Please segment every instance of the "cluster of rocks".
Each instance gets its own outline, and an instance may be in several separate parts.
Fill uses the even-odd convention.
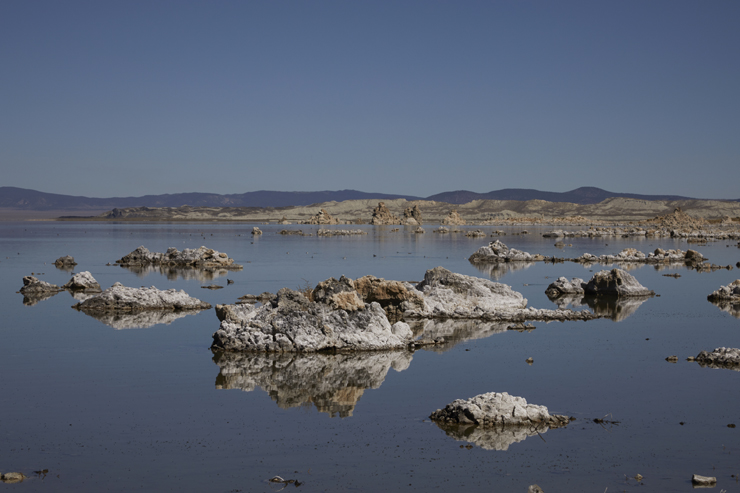
[[[528,262],[541,261],[547,258],[539,254],[534,255],[515,249],[509,247],[499,240],[495,240],[488,245],[480,247],[476,252],[469,257],[469,261],[473,263],[487,263],[510,262]]]
[[[689,229],[663,228],[623,227],[599,227],[593,226],[586,230],[567,231],[563,230],[554,230],[543,233],[543,237],[553,238],[566,237],[598,238],[607,237],[620,237],[673,238],[685,239],[689,242],[697,242],[727,240],[740,238],[740,231],[732,231],[708,229]]]
[[[332,225],[343,224],[343,222],[338,219],[333,217],[324,209],[320,209],[318,213],[310,218],[308,221],[304,222],[304,224],[319,225]]]
[[[364,235],[368,234],[367,232],[359,229],[355,230],[348,230],[340,229],[342,230],[326,229],[319,229],[317,232],[317,236],[327,237],[336,236]]]
[[[271,299],[258,307],[243,305],[238,308],[216,307],[222,324],[214,335],[212,348],[227,351],[312,352],[325,350],[344,351],[398,349],[412,346],[414,336],[407,322],[416,319],[474,319],[490,321],[522,322],[529,320],[589,320],[598,317],[589,311],[553,310],[527,308],[527,299],[506,285],[479,278],[453,273],[441,267],[426,271],[424,280],[416,285],[367,276],[354,280],[342,276],[339,280],[332,278],[321,282],[307,295],[284,287]]]
[[[18,292],[24,295],[24,304],[31,306],[60,292],[66,290],[76,297],[80,293],[95,293],[101,291],[101,287],[89,271],[84,271],[73,275],[73,276],[67,283],[60,287],[60,286],[43,281],[33,276],[24,276],[23,281],[23,285]]]
[[[456,210],[451,210],[448,215],[440,222],[444,225],[463,225],[468,224],[460,215]]]
[[[702,367],[732,369],[740,372],[740,348],[732,348],[720,347],[715,349],[712,352],[702,351],[694,358]]]
[[[289,235],[308,236],[312,236],[312,233],[305,233],[301,230],[288,230],[284,229],[279,232],[280,235]]]
[[[457,439],[472,442],[484,449],[507,450],[512,443],[519,442],[530,436],[544,432],[550,428],[558,428],[566,426],[573,418],[560,415],[550,415],[546,407],[527,403],[526,399],[506,393],[491,392],[478,395],[467,400],[459,399],[452,402],[443,409],[439,409],[431,414],[430,418],[449,435]]]
[[[115,262],[123,267],[155,265],[164,265],[182,267],[207,269],[214,268],[233,270],[241,270],[244,266],[234,263],[233,259],[228,257],[228,255],[203,246],[196,249],[184,249],[181,253],[176,247],[169,247],[165,253],[155,252],[151,252],[142,245],[136,249]]]
[[[545,293],[551,298],[556,298],[565,295],[581,295],[627,297],[647,297],[655,295],[654,291],[647,289],[638,282],[635,277],[620,269],[612,269],[611,271],[605,270],[598,272],[587,282],[579,278],[568,279],[564,277],[559,278],[548,286]]]

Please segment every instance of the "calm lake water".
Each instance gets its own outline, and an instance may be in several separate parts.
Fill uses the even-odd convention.
[[[727,426],[740,423],[740,372],[703,368],[685,358],[719,346],[740,347],[740,321],[707,301],[708,293],[740,277],[738,270],[698,273],[679,266],[661,270],[645,265],[629,272],[659,295],[612,318],[587,322],[535,323],[536,329],[523,333],[480,324],[438,328],[456,335],[443,347],[417,351],[334,356],[218,355],[208,350],[219,324],[213,309],[145,327],[143,321],[100,321],[70,308],[76,301],[65,291],[29,307],[18,292],[25,274],[62,286],[72,274],[54,267],[53,260],[69,253],[79,262],[74,272],[89,270],[104,289],[113,284],[181,289],[211,304],[235,302],[239,296],[315,284],[329,277],[374,275],[388,279],[420,281],[426,270],[440,265],[457,273],[489,278],[511,285],[538,308],[556,308],[543,292],[557,276],[588,278],[610,266],[536,263],[514,271],[477,270],[466,258],[492,238],[467,238],[461,234],[413,234],[410,228],[360,226],[370,234],[351,237],[282,236],[276,233],[284,227],[316,232],[313,226],[262,226],[263,236],[251,238],[252,225],[16,222],[0,224],[0,300],[0,371],[3,383],[0,395],[0,472],[19,471],[31,477],[13,488],[24,491],[276,491],[284,486],[266,482],[275,475],[300,481],[297,491],[524,491],[537,482],[547,493],[571,491],[629,491],[640,486],[632,477],[640,473],[648,491],[689,491],[692,473],[718,477],[717,491],[740,491],[740,429]],[[492,391],[507,392],[578,419],[566,427],[509,443],[503,438],[449,436],[427,417],[453,400]],[[534,253],[572,257],[585,253],[616,253],[629,246],[648,253],[656,248],[696,248],[717,265],[735,264],[740,258],[736,241],[693,246],[673,239],[565,239],[570,246],[560,250],[535,227],[526,235],[516,235],[523,227],[481,229],[505,229],[509,234],[500,238],[509,246]],[[209,279],[186,272],[134,272],[111,264],[140,245],[156,251],[207,246],[228,254],[245,269]],[[664,360],[669,354],[680,357],[675,365]],[[209,284],[224,285],[221,290],[200,289]]]

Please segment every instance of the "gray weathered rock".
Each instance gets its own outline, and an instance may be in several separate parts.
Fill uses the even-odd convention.
[[[210,309],[211,305],[189,296],[182,290],[178,291],[174,289],[160,290],[154,287],[146,288],[133,288],[124,286],[118,282],[101,293],[73,306],[74,308],[87,312],[134,312],[150,310],[176,311],[181,310],[197,310]]]
[[[702,366],[713,368],[720,368],[733,369],[740,372],[740,349],[733,348],[720,347],[711,352],[702,351],[695,357],[695,361],[699,363]]]
[[[510,444],[524,440],[529,436],[544,432],[549,428],[565,427],[570,421],[569,417],[558,415],[550,415],[546,407],[526,403],[524,398],[503,393],[489,392],[466,400],[458,399],[429,415],[447,434],[456,438],[472,442],[485,449],[507,450]]]
[[[99,283],[95,279],[89,271],[84,271],[76,274],[64,285],[62,287],[71,291],[96,292],[100,292],[101,288]]]
[[[10,472],[6,473],[0,474],[0,481],[10,484],[22,482],[27,477],[23,473],[17,472]]]
[[[495,240],[488,245],[481,247],[473,254],[469,257],[469,261],[473,263],[489,263],[521,261],[526,262],[540,261],[546,258],[538,254],[534,255],[515,249],[509,247],[499,240]]]
[[[417,204],[412,207],[406,208],[404,211],[404,217],[401,223],[405,225],[419,226],[423,225],[422,214]]]
[[[584,287],[585,294],[595,295],[605,295],[622,297],[637,296],[653,296],[655,293],[641,285],[634,277],[623,270],[619,269],[613,269],[610,271],[601,271],[595,274]]]
[[[263,234],[259,227],[255,226],[252,228],[251,235],[253,235],[258,236]]]
[[[68,268],[77,265],[74,258],[72,256],[69,255],[57,258],[53,264],[58,268]]]
[[[704,486],[715,485],[717,481],[716,477],[712,477],[702,476],[695,473],[692,477],[692,484],[697,485]]]
[[[387,315],[394,320],[398,320],[407,309],[424,309],[424,300],[423,296],[412,284],[399,281],[387,280],[370,276],[364,276],[355,280],[353,284],[359,295],[365,303],[378,302],[385,311]]]
[[[246,320],[249,316],[257,308],[253,305],[248,303],[243,303],[241,304],[235,304],[231,305],[221,304],[217,304],[215,308],[216,314],[219,321],[238,322],[241,320]]]
[[[151,252],[142,245],[128,254],[115,262],[123,267],[157,265],[198,268],[215,268],[233,270],[239,270],[244,267],[234,263],[233,259],[228,257],[227,253],[222,253],[202,246],[196,249],[184,249],[181,253],[177,248],[171,247],[165,253],[155,252]]]
[[[738,279],[726,286],[722,286],[716,290],[707,297],[709,301],[723,301],[730,302],[734,304],[740,304],[740,279]]]
[[[378,351],[343,354],[312,353],[308,354],[286,353],[241,353],[214,351],[213,361],[219,366],[220,371],[216,379],[216,389],[237,389],[249,392],[259,387],[269,394],[279,407],[284,409],[313,404],[318,410],[333,416],[346,417],[351,416],[359,399],[367,388],[379,388],[391,367],[399,372],[408,368],[413,357],[413,352],[403,350],[399,351]]]
[[[283,287],[278,293],[275,300],[259,307],[238,322],[222,321],[219,329],[213,336],[212,348],[231,351],[300,352],[333,351],[381,350],[406,348],[412,340],[412,333],[407,324],[401,322],[391,325],[379,303],[366,304],[363,310],[348,311],[334,308],[328,304],[310,301],[298,292]],[[332,302],[337,299],[332,295],[323,298]]]
[[[585,291],[584,290],[585,282],[579,278],[574,278],[570,281],[564,277],[559,277],[557,280],[550,284],[546,290],[546,295],[551,298],[556,298],[565,295],[583,295]]]
[[[24,276],[23,281],[24,286],[20,288],[19,293],[29,296],[34,296],[46,294],[56,293],[65,289],[58,286],[39,279],[33,276]]]

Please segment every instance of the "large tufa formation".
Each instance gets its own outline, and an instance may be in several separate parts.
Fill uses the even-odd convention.
[[[387,207],[384,202],[379,202],[377,207],[373,209],[372,216],[370,224],[375,225],[389,225],[402,224],[402,221],[390,211]]]
[[[210,309],[211,305],[189,296],[182,290],[178,291],[174,289],[160,290],[154,287],[146,288],[133,288],[124,286],[118,282],[101,293],[73,306],[73,308],[86,312],[137,312],[149,310],[160,310],[169,311]]]
[[[406,225],[417,226],[421,226],[423,223],[421,212],[417,204],[412,207],[406,208],[404,211],[404,216],[402,224]]]
[[[466,222],[460,215],[457,211],[453,209],[449,213],[442,221],[442,225],[463,225],[467,224]]]
[[[332,225],[343,224],[340,220],[333,217],[324,209],[320,209],[318,213],[310,218],[305,224],[316,225]]]
[[[473,254],[469,257],[469,261],[473,263],[486,263],[509,262],[517,261],[526,262],[541,261],[546,258],[539,254],[531,255],[530,253],[521,251],[513,248],[510,248],[498,239],[486,246],[482,246]]]
[[[176,247],[170,247],[165,253],[155,252],[151,252],[143,246],[141,246],[115,262],[123,267],[135,267],[155,265],[210,269],[217,268],[233,270],[240,270],[244,267],[234,263],[234,260],[225,253],[218,252],[212,249],[202,246],[196,249],[184,249],[181,253]]]

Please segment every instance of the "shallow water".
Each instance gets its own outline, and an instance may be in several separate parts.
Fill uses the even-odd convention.
[[[537,263],[510,270],[477,269],[466,258],[492,238],[467,238],[462,235],[413,234],[413,228],[363,227],[370,234],[350,237],[282,236],[276,232],[287,227],[316,232],[312,226],[260,226],[265,234],[252,239],[251,225],[16,222],[0,224],[0,296],[3,314],[0,329],[1,413],[0,472],[20,471],[31,477],[17,487],[29,491],[273,491],[283,487],[266,481],[276,475],[301,482],[298,491],[418,491],[472,488],[490,491],[524,491],[535,482],[547,491],[621,491],[637,487],[636,473],[650,491],[687,491],[693,473],[718,477],[718,490],[740,491],[740,429],[726,426],[740,423],[740,372],[703,368],[684,359],[719,346],[740,347],[740,320],[705,300],[709,293],[739,277],[737,270],[701,274],[679,266],[661,270],[646,265],[629,270],[640,282],[660,295],[613,314],[613,318],[587,322],[535,323],[535,330],[519,332],[488,324],[440,324],[433,329],[449,336],[446,345],[417,351],[351,355],[219,355],[208,350],[218,321],[213,310],[162,321],[98,320],[70,308],[76,301],[66,291],[28,306],[17,291],[28,274],[61,286],[72,274],[52,266],[57,256],[73,255],[78,263],[74,272],[89,270],[105,289],[118,280],[125,285],[181,289],[209,303],[231,303],[244,294],[313,285],[329,277],[374,275],[388,279],[419,281],[427,269],[440,265],[463,274],[494,278],[521,292],[535,308],[556,308],[543,291],[558,276],[587,278],[609,266]],[[507,392],[578,419],[567,427],[529,436],[448,435],[427,417],[450,401],[492,391]],[[714,242],[698,246],[671,239],[565,239],[570,246],[559,250],[534,227],[528,235],[515,235],[522,227],[482,229],[506,229],[505,244],[531,253],[575,257],[583,253],[616,253],[629,245],[645,252],[658,248],[696,248],[717,265],[735,264],[740,258],[736,242]],[[173,271],[135,272],[110,264],[140,245],[156,251],[207,246],[229,254],[245,269],[212,276]],[[199,289],[211,283],[226,286],[219,290]],[[615,307],[577,307],[615,312]],[[668,355],[678,355],[677,364],[665,362]]]

